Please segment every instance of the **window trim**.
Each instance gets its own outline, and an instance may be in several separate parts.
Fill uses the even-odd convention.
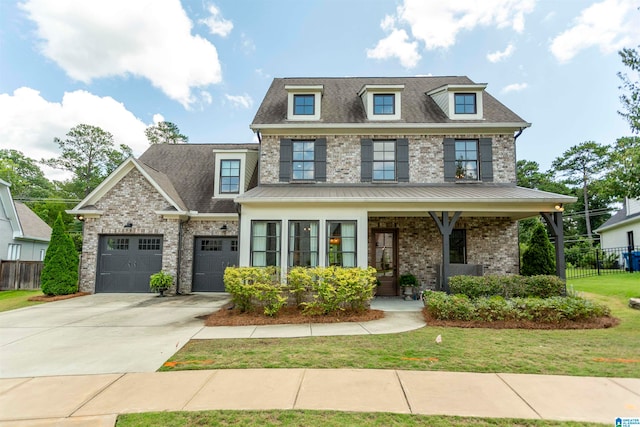
[[[298,181],[296,182],[304,181],[308,182],[311,181],[315,181],[316,177],[316,140],[291,140],[291,181]],[[306,144],[308,143],[312,144],[312,152],[313,158],[310,160],[295,160],[294,156],[296,144]],[[302,164],[303,168],[302,171],[304,176],[305,171],[304,166],[306,164],[311,164],[312,166],[313,176],[310,178],[296,178],[295,175],[296,169],[295,167],[296,163]],[[302,153],[307,153],[303,148]]]
[[[218,186],[218,194],[223,195],[236,195],[240,193],[241,186],[242,164],[242,160],[238,158],[221,158],[219,163]],[[232,175],[226,176],[222,176],[223,168],[223,164],[226,162],[236,162],[238,166],[238,176]],[[238,177],[237,190],[235,191],[223,191],[223,178],[234,178]]]
[[[397,151],[398,149],[397,144],[397,140],[373,140],[372,147],[372,182],[397,182],[398,170],[398,155]],[[377,143],[392,143],[394,144],[393,175],[394,175],[392,179],[375,179],[375,163],[385,163],[390,162],[385,160],[375,160],[376,146]],[[387,151],[383,151],[384,154]]]
[[[322,106],[321,101],[323,90],[323,85],[285,85],[285,89],[287,92],[287,120],[292,121],[318,121],[321,117],[321,110]],[[314,96],[314,115],[295,114],[295,95],[310,95]]]
[[[8,260],[20,260],[21,254],[21,249],[22,245],[18,243],[9,243],[8,246]]]
[[[478,139],[455,139],[454,148],[454,154],[456,166],[455,180],[459,182],[470,182],[481,181],[481,169],[480,162],[481,164],[480,153],[480,145]],[[470,142],[475,144],[475,148],[476,160],[470,160],[466,158],[462,159],[458,159],[457,155],[458,151],[456,147],[457,143],[461,143],[464,142],[465,144]],[[459,162],[475,162],[476,178],[468,178],[464,176],[458,176]],[[461,170],[466,171],[466,167]],[[465,154],[467,151],[465,147]]]
[[[321,233],[319,220],[309,220],[305,219],[299,220],[290,220],[287,221],[287,267],[290,268],[299,266],[306,267],[315,267],[321,265],[320,254],[320,235]],[[295,250],[294,242],[297,237],[292,235],[291,230],[292,225],[297,223],[309,223],[310,228],[309,233],[311,233],[311,228],[314,224],[316,230],[315,243],[315,251],[311,249],[314,236],[309,236],[309,250]],[[310,265],[295,264],[293,263],[296,253],[301,254],[309,254]],[[314,253],[316,264],[314,266],[312,262]]]
[[[478,109],[477,98],[477,93],[473,92],[454,92],[454,114],[468,116],[477,115]],[[466,101],[466,97],[473,97],[473,112],[467,112],[465,108],[469,105],[465,102],[458,104],[458,98],[463,97]],[[461,112],[458,112],[457,109],[460,104],[465,111]]]
[[[326,266],[330,266],[334,265],[344,267],[344,253],[353,254],[354,265],[346,268],[358,267],[358,220],[326,220],[325,250],[326,252]],[[353,243],[354,247],[352,251],[339,250],[334,253],[336,257],[340,256],[342,261],[339,263],[331,263],[331,240],[333,236],[331,234],[331,226],[334,224],[352,224],[354,228]],[[343,239],[342,228],[340,238]]]
[[[395,115],[396,105],[396,101],[395,103],[396,98],[395,93],[373,93],[373,114],[377,116],[384,116]],[[382,99],[383,101],[388,98],[392,99],[391,100],[391,112],[378,112],[376,107],[380,107],[384,110],[387,105],[383,102],[380,106],[376,102],[377,99]]]
[[[282,237],[282,220],[251,220],[250,227],[249,264],[251,266],[262,267],[262,265],[258,266],[254,264],[254,254],[259,252],[265,254],[265,266],[273,266],[268,263],[268,254],[270,253],[275,254],[274,261],[275,259],[275,267],[280,267],[281,263]],[[267,228],[267,233],[264,237],[268,239],[270,237],[274,238],[274,242],[276,243],[276,249],[268,249],[268,244],[264,251],[258,251],[254,250],[254,224],[264,223],[268,224],[271,223],[276,225],[276,236],[269,236]]]
[[[395,85],[373,84],[367,84],[362,87],[358,93],[362,100],[367,119],[371,121],[387,121],[400,120],[402,116],[402,92],[405,86],[403,84]],[[375,114],[374,101],[374,95],[394,95],[394,114]]]
[[[315,116],[315,94],[297,93],[293,93],[293,100],[294,103],[293,108],[293,115],[298,116]],[[311,99],[311,113],[297,112],[298,107],[305,108],[310,106],[305,103],[304,105],[298,105],[297,100],[300,99]]]

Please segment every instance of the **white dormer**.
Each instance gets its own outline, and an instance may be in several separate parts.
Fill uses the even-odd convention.
[[[483,97],[482,95],[487,84],[452,84],[439,87],[427,93],[451,120],[483,120]]]
[[[245,192],[250,184],[251,174],[255,167],[258,160],[257,152],[253,150],[241,149],[213,149],[215,157],[214,198],[228,198],[232,199]]]
[[[287,119],[294,121],[316,121],[321,119],[321,99],[323,91],[323,85],[285,85],[285,89],[288,93],[288,98]]]
[[[401,84],[399,85],[364,85],[358,93],[362,100],[367,116],[367,120],[400,120],[402,116],[401,113],[401,105],[402,107],[401,96],[405,85]]]

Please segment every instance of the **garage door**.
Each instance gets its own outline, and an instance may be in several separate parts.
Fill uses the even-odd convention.
[[[130,235],[118,236],[100,236],[98,269],[96,285],[96,292],[150,292],[149,285],[149,276],[161,270],[162,266],[162,236],[137,235]]]
[[[227,266],[236,266],[238,263],[238,237],[198,237],[195,239],[194,262],[194,270],[192,291],[197,292],[224,292],[225,290],[223,279],[224,271]]]

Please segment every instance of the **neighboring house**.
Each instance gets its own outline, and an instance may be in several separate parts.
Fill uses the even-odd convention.
[[[555,235],[558,275],[564,276],[562,205],[577,200],[573,197],[516,187],[515,138],[530,125],[487,93],[484,84],[476,84],[466,77],[413,77],[405,78],[299,78],[274,79],[250,127],[258,134],[259,144],[208,144],[153,145],[137,160],[128,160],[70,212],[85,220],[80,289],[85,292],[147,292],[148,275],[163,268],[178,277],[178,292],[223,291],[222,272],[227,265],[279,266],[284,274],[291,266],[314,266],[377,267],[380,284],[377,295],[399,295],[397,279],[403,273],[413,273],[424,286],[447,288],[447,278],[454,273],[485,274],[515,274],[519,273],[518,219],[542,215]]]
[[[50,241],[51,228],[30,209],[22,203],[14,201],[11,195],[10,184],[0,179],[0,260],[43,261]]]
[[[90,194],[69,212],[84,221],[83,253],[81,261],[80,290],[87,292],[149,292],[149,275],[162,269],[176,276],[179,292],[202,291],[224,291],[222,275],[227,265],[238,265],[238,211],[233,199],[255,185],[258,156],[258,144],[158,144],[152,146],[137,159],[129,158]]]
[[[624,207],[614,215],[597,229],[594,231],[600,235],[600,244],[602,249],[617,249],[624,248],[625,252],[630,248],[636,248],[640,243],[640,199],[632,199],[626,198],[624,202]]]

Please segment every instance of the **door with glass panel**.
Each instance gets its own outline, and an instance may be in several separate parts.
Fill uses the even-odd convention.
[[[399,295],[397,283],[398,272],[397,267],[397,230],[393,229],[374,229],[372,237],[372,248],[370,253],[373,258],[371,265],[375,267],[377,271],[377,277],[379,284],[377,287],[376,295],[381,296],[394,296]]]

